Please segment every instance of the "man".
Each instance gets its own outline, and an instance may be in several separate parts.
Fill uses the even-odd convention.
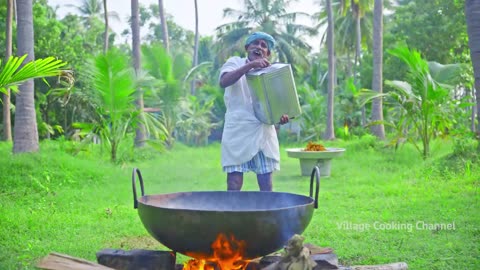
[[[272,191],[272,171],[280,169],[279,163],[280,157],[278,140],[274,125],[266,125],[259,121],[254,114],[251,94],[246,79],[245,74],[252,69],[263,68],[270,66],[268,59],[275,44],[273,37],[263,32],[255,32],[248,37],[245,44],[247,58],[232,57],[221,67],[219,85],[225,89],[224,99],[226,107],[225,121],[222,139],[222,161],[223,171],[227,173],[227,189],[239,191],[243,184],[243,172],[254,171],[257,175],[257,181],[261,191]],[[283,115],[279,121],[280,125],[289,122],[288,115]]]

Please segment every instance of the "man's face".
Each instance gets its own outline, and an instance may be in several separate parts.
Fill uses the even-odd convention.
[[[265,40],[261,39],[256,39],[258,40],[255,40],[246,47],[246,50],[248,54],[248,59],[252,61],[256,59],[262,58],[266,58],[270,56],[270,52],[268,48],[268,44]]]

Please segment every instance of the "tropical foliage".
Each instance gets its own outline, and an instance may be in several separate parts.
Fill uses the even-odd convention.
[[[219,45],[223,48],[219,57],[223,58],[236,52],[244,52],[244,39],[253,31],[262,31],[271,34],[275,39],[277,43],[274,58],[281,62],[286,62],[306,67],[308,63],[306,56],[311,47],[303,37],[316,34],[316,28],[300,24],[295,20],[308,15],[300,12],[289,12],[290,5],[294,5],[295,0],[244,0],[245,10],[238,10],[227,7],[224,11],[224,16],[229,17],[236,18],[235,22],[222,25],[217,28],[219,39]]]
[[[212,98],[203,102],[199,102],[196,96],[190,96],[180,100],[178,109],[179,109],[178,115],[177,128],[179,139],[186,143],[188,145],[208,145],[208,137],[214,128],[218,127],[219,123],[212,122],[213,116],[212,110],[214,103],[214,99]]]
[[[319,1],[317,9],[310,11],[315,21],[309,21],[308,13],[296,12],[297,0],[255,0],[242,2],[239,8],[226,8],[223,16],[233,22],[217,26],[215,36],[198,36],[198,64],[193,61],[195,36],[193,32],[178,25],[161,1],[146,6],[139,4],[139,16],[142,33],[142,64],[133,83],[137,90],[143,93],[146,111],[151,113],[138,115],[147,125],[147,133],[162,141],[169,148],[177,139],[183,142],[206,141],[203,135],[201,140],[189,139],[199,124],[188,118],[201,112],[208,116],[210,130],[198,134],[214,134],[216,140],[221,137],[221,122],[225,109],[222,90],[218,85],[218,69],[227,57],[244,53],[244,39],[252,31],[264,31],[272,34],[278,41],[271,61],[284,61],[292,64],[303,111],[302,118],[292,120],[301,130],[299,140],[322,137],[328,133],[329,138],[344,137],[346,128],[350,137],[360,136],[369,132],[366,127],[382,122],[374,119],[369,107],[362,108],[357,96],[360,88],[372,88],[372,57],[380,54],[372,52],[372,1],[331,1],[332,30],[331,68],[327,64],[328,55],[324,37],[319,36],[320,50],[308,42],[329,23],[327,19],[326,1]],[[51,55],[70,63],[59,68],[68,68],[75,77],[74,86],[60,85],[53,78],[45,80],[48,84],[35,84],[35,105],[40,139],[61,137],[74,138],[78,132],[72,123],[94,123],[99,119],[96,98],[92,94],[97,87],[92,79],[93,62],[85,63],[85,59],[93,58],[102,52],[106,23],[101,0],[83,0],[72,6],[77,12],[58,19],[58,10],[50,6],[46,0],[38,0],[33,3],[35,42],[35,55],[45,60]],[[424,58],[444,64],[443,73],[437,77],[431,64],[429,73],[439,85],[432,88],[447,90],[449,99],[439,100],[437,106],[448,107],[456,102],[463,105],[452,112],[448,135],[461,134],[460,130],[476,130],[478,125],[472,103],[476,103],[471,69],[460,74],[453,71],[455,64],[446,70],[447,64],[469,62],[465,22],[462,13],[463,1],[438,0],[420,5],[414,1],[403,0],[392,6],[390,1],[384,1],[384,51],[394,48],[398,42],[404,40]],[[408,76],[409,66],[393,54],[384,54],[383,76],[388,81],[379,80],[376,84],[385,87],[383,100],[391,103],[375,112],[384,114],[383,123],[387,124],[385,137],[391,142],[404,141],[394,123],[400,123],[398,105],[393,106],[392,93],[400,91],[397,81],[407,82],[415,89],[415,85]],[[116,47],[130,55],[131,30],[127,29],[121,38],[112,33],[109,37],[109,47]],[[439,78],[454,77],[459,80],[444,84]],[[6,15],[6,5],[0,3],[0,15]],[[444,42],[431,42],[430,36],[437,40],[448,35]],[[18,97],[12,95],[13,114]],[[4,46],[4,33],[0,33],[0,45]],[[111,19],[116,19],[115,13],[108,12]],[[447,84],[455,84],[455,89],[447,88]],[[193,82],[196,93],[189,91]],[[213,114],[207,113],[204,106],[209,107]],[[168,42],[170,51],[162,49]],[[412,126],[408,125],[407,131],[413,132]],[[372,120],[365,119],[366,115],[372,115]],[[437,23],[431,22],[430,17],[434,17]],[[437,27],[440,20],[442,27]]]
[[[44,59],[39,59],[29,62],[22,66],[27,55],[20,57],[11,56],[3,66],[0,58],[0,92],[7,93],[5,89],[9,87],[16,86],[29,79],[57,76],[67,71],[60,69],[66,65],[66,63],[53,57],[48,57]],[[16,90],[16,87],[11,89]]]
[[[93,83],[93,88],[89,94],[92,103],[95,110],[95,118],[88,123],[75,123],[74,127],[80,129],[80,135],[84,142],[99,142],[109,150],[111,160],[116,161],[119,147],[126,137],[127,132],[132,131],[138,124],[141,120],[141,111],[137,110],[133,101],[135,100],[135,78],[134,73],[125,55],[115,50],[111,50],[105,55],[99,55],[91,63],[92,69],[89,73],[89,77]]]
[[[391,143],[397,145],[406,140],[413,144],[422,155],[424,159],[430,156],[430,143],[433,138],[446,136],[456,120],[450,116],[454,113],[454,107],[459,105],[452,101],[452,97],[449,90],[449,85],[440,82],[432,77],[432,73],[437,74],[442,73],[442,70],[449,70],[448,74],[456,74],[452,70],[452,66],[442,66],[433,62],[430,66],[428,62],[422,58],[419,52],[415,50],[410,50],[408,47],[400,46],[397,48],[388,51],[403,61],[408,67],[408,76],[405,81],[386,81],[387,86],[393,87],[391,91],[385,94],[373,94],[369,91],[365,91],[364,95],[370,98],[376,98],[380,96],[388,96],[387,103],[392,106],[396,121],[393,125],[396,131],[395,135]],[[437,76],[446,82],[450,82],[443,76]],[[458,66],[453,69],[460,69]]]
[[[302,135],[303,141],[318,141],[322,139],[322,132],[325,128],[325,118],[326,112],[325,107],[321,104],[325,104],[325,97],[318,91],[314,89],[309,85],[305,84],[298,88],[300,97],[302,104],[302,115],[300,116]]]
[[[172,147],[175,140],[174,135],[177,119],[177,111],[176,107],[180,98],[182,90],[179,77],[182,72],[181,68],[187,68],[175,63],[182,62],[182,54],[173,59],[160,44],[154,44],[151,46],[142,46],[143,63],[142,63],[144,72],[153,79],[151,87],[144,87],[145,92],[146,106],[159,109],[157,118],[166,131],[165,135],[167,140],[165,142],[167,147]]]

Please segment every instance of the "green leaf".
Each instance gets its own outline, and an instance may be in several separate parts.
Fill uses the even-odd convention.
[[[21,84],[21,83],[30,79],[41,78],[61,75],[65,70],[60,69],[68,63],[58,60],[53,57],[48,57],[44,59],[39,59],[27,63],[23,66],[21,66],[28,55],[25,55],[21,57],[16,57],[14,56],[10,57],[6,64],[0,68],[0,91],[5,93],[5,89],[12,86]]]

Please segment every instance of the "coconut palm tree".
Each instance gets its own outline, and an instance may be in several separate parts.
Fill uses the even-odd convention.
[[[163,0],[159,0],[158,2],[159,8],[159,13],[161,25],[162,33],[162,38],[164,47],[166,50],[168,54],[169,52],[169,35],[168,31],[167,22],[165,14],[164,3],[163,5]]]
[[[132,39],[132,45],[133,63],[136,76],[138,77],[140,72],[141,59],[140,46],[140,30],[139,7],[139,0],[131,0],[131,17]],[[139,147],[143,147],[145,143],[146,139],[145,129],[144,125],[140,123],[136,129],[135,146]],[[137,96],[136,101],[137,109],[141,112],[140,116],[141,118],[144,110],[144,106],[143,95],[142,91],[138,86],[137,91]]]
[[[361,35],[361,33],[371,33],[372,29],[370,17],[370,12],[366,12],[357,22],[357,18],[351,8],[346,8],[344,3],[347,1],[341,0],[332,0],[331,3],[333,11],[335,15],[335,36],[336,50],[337,54],[346,56],[347,65],[347,70],[350,76],[353,76],[355,72],[352,65],[357,63],[357,55],[362,53],[358,52],[362,47],[372,43],[370,35]],[[327,10],[325,1],[321,1],[321,12],[315,13],[313,16],[318,19],[318,28],[322,27],[326,28],[328,21]],[[354,58],[352,62],[352,52],[355,52]],[[326,32],[323,35],[322,40],[325,40]]]
[[[276,39],[277,43],[275,50],[277,60],[281,62],[285,62],[307,66],[308,62],[306,56],[311,49],[311,46],[307,44],[302,36],[303,34],[316,35],[316,29],[296,23],[296,19],[303,17],[309,17],[309,14],[298,12],[289,12],[289,5],[296,0],[244,0],[244,10],[238,10],[230,8],[224,9],[224,17],[230,17],[234,18],[235,22],[225,24],[217,27],[217,32],[222,50],[219,57],[225,58],[235,52],[244,53],[244,42],[246,37],[253,31],[262,31],[270,34]]]
[[[3,95],[3,140],[8,141],[12,141],[11,125],[10,102],[10,90],[8,87]],[[6,28],[6,44],[5,59],[9,59],[12,54],[12,34],[13,12],[13,0],[7,0],[7,5]]]
[[[36,127],[36,123],[35,110],[29,107],[34,107],[33,90],[33,83],[32,79],[54,76],[64,75],[71,78],[71,72],[60,69],[67,64],[52,57],[48,57],[44,59],[39,59],[25,63],[29,55],[25,55],[21,57],[12,56],[3,66],[0,60],[0,93],[7,94],[9,87],[14,94],[18,91],[17,86],[20,85],[20,93],[16,99],[17,100],[16,107],[14,136],[24,136],[14,140],[14,152],[32,152],[38,150],[38,138]],[[32,86],[31,93],[29,88],[31,84]],[[35,149],[35,142],[37,143],[37,147]],[[25,122],[18,123],[20,120]],[[28,117],[34,117],[33,120]],[[27,130],[18,130],[22,128]],[[33,127],[28,125],[35,125]]]
[[[197,0],[194,0],[195,12],[195,34],[194,49],[192,65],[192,68],[196,67],[198,65],[198,61],[199,41],[199,26],[198,11],[198,7]],[[195,92],[195,81],[196,83],[195,77],[194,77],[191,83],[191,94],[194,94]]]
[[[332,0],[331,2],[333,13],[337,15],[335,19],[335,41],[336,43],[335,50],[340,56],[345,55],[347,64],[346,65],[348,76],[353,76],[356,87],[360,87],[360,79],[358,69],[361,61],[362,47],[371,43],[371,35],[366,35],[362,36],[362,33],[371,33],[371,22],[370,18],[371,8],[373,0]],[[319,27],[326,24],[327,11],[326,7],[325,10],[314,15],[320,20]],[[366,116],[365,113],[365,108],[362,107],[362,123],[365,123]],[[353,61],[351,59],[351,52],[355,50],[355,55]]]
[[[62,74],[69,75],[69,71],[60,69],[67,64],[52,57],[48,57],[43,59],[39,59],[26,63],[27,55],[21,57],[11,56],[3,66],[0,59],[0,93],[6,94],[9,87],[13,93],[17,93],[17,86],[31,79],[47,77],[53,76],[57,76]]]
[[[466,16],[467,28],[469,39],[469,43],[471,58],[474,70],[476,98],[476,103],[477,125],[480,125],[480,49],[480,1],[476,0],[465,0],[465,12]],[[477,126],[476,130],[477,134],[477,139],[480,140],[480,128]],[[480,143],[479,146],[480,149]]]
[[[26,152],[33,152],[38,151],[39,142],[34,101],[34,80],[26,80],[19,88],[19,94],[16,99],[16,110],[14,122],[14,137],[13,152],[15,153]],[[34,42],[33,19],[32,0],[16,0],[17,10],[17,55],[27,55],[25,59],[27,63],[34,60]]]
[[[104,19],[105,24],[104,41],[104,54],[107,52],[109,44],[109,19],[107,5],[107,0],[103,0]]]
[[[349,13],[353,19],[355,27],[355,36],[356,40],[355,45],[355,66],[359,65],[360,61],[361,53],[361,46],[362,48],[361,42],[362,40],[361,21],[367,13],[371,12],[373,5],[373,0],[341,0],[342,4],[342,12],[344,16]]]
[[[70,4],[66,6],[68,6],[76,9],[76,10],[80,15],[82,17],[85,19],[84,24],[86,28],[88,28],[93,24],[93,20],[95,19],[99,19],[101,18],[103,13],[102,4],[103,3],[98,0],[83,0],[79,6],[74,5]]]
[[[372,86],[372,90],[380,94],[384,93],[383,92],[383,23],[383,0],[375,0],[374,9],[374,15],[373,48],[373,65]],[[383,122],[383,106],[381,98],[377,98],[373,100],[372,107],[371,118],[372,122],[377,124],[372,125],[371,128],[372,133],[379,139],[385,139],[385,132]]]
[[[181,89],[179,80],[180,74],[184,75],[186,73],[183,69],[182,61],[178,61],[176,59],[172,59],[171,55],[167,53],[165,48],[159,44],[153,44],[149,46],[142,46],[143,59],[142,66],[148,75],[161,82],[157,87],[153,87],[145,93],[151,97],[145,101],[149,103],[150,107],[155,107],[160,108],[160,121],[165,131],[165,143],[167,148],[171,148],[175,142],[174,133],[178,116],[176,111],[181,94]],[[175,66],[180,62],[180,67]],[[182,55],[177,55],[178,59]]]
[[[83,0],[79,6],[69,4],[67,6],[75,8],[80,15],[80,16],[84,18],[84,26],[89,29],[95,25],[95,21],[104,20],[105,27],[104,36],[104,40],[103,49],[105,53],[108,48],[109,30],[109,20],[110,18],[114,19],[118,21],[119,19],[118,13],[114,12],[107,12],[107,0]]]
[[[334,24],[333,11],[332,7],[331,0],[326,0],[326,4],[328,17],[327,36],[328,56],[328,67],[329,65],[328,74],[328,87],[327,110],[327,123],[325,132],[324,137],[327,140],[331,140],[335,139],[334,126],[334,101],[336,80],[335,61],[334,33]]]
[[[115,49],[111,49],[105,54],[98,55],[89,66],[87,75],[93,84],[93,92],[86,93],[90,98],[90,102],[94,110],[95,118],[88,123],[74,123],[73,126],[81,130],[81,135],[85,144],[91,141],[96,137],[100,139],[101,144],[109,150],[111,161],[116,161],[118,150],[120,145],[125,139],[127,132],[135,128],[138,123],[140,111],[136,109],[134,104],[135,96],[135,77],[134,72],[126,56]]]

